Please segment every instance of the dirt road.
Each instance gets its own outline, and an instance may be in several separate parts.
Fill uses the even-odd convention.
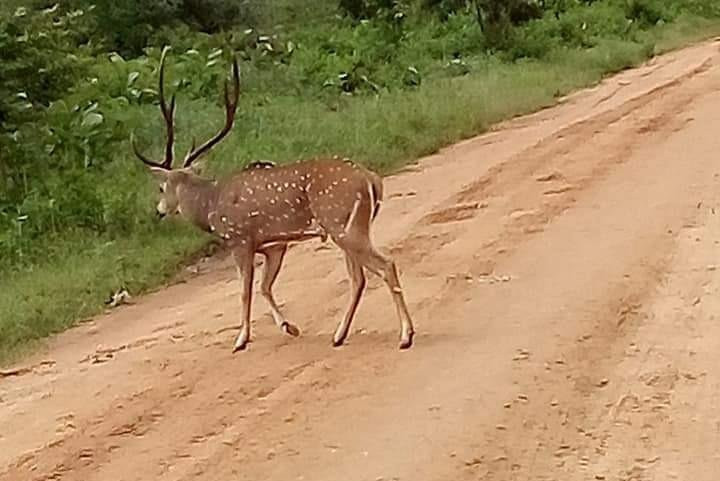
[[[377,244],[395,255],[419,332],[414,349],[401,353],[396,347],[399,328],[389,294],[376,278],[363,302],[346,347],[331,349],[331,333],[346,307],[348,284],[339,251],[311,243],[292,249],[276,289],[290,318],[304,330],[300,339],[284,337],[275,327],[261,298],[256,299],[254,341],[246,353],[230,354],[238,317],[238,285],[228,261],[207,263],[199,275],[55,338],[48,349],[22,365],[32,368],[0,379],[0,480],[106,481],[159,480],[387,481],[502,480],[712,480],[720,463],[720,216],[720,74],[720,42],[711,42],[667,55],[564,100],[559,106],[505,124],[488,134],[448,149],[385,181],[387,198],[375,229]]]

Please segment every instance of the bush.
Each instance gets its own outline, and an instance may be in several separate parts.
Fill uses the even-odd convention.
[[[27,193],[27,174],[37,169],[45,170],[41,161],[46,152],[43,140],[50,133],[35,123],[51,103],[68,92],[78,77],[86,74],[90,65],[93,46],[86,37],[87,14],[83,11],[64,11],[56,7],[42,10],[19,8],[12,12],[0,12],[0,55],[3,60],[0,64],[0,173],[2,179],[0,183],[3,193],[0,197],[0,229],[4,224],[1,215]]]
[[[83,10],[63,11],[57,8],[37,11],[19,7],[14,13],[0,15],[0,93],[0,122],[7,122],[13,113],[30,110],[31,106],[45,104],[65,93],[79,75],[83,74],[88,63],[88,56],[92,51],[87,45],[83,45],[86,15]]]
[[[667,22],[671,21],[675,18],[676,13],[670,4],[671,2],[664,2],[660,0],[627,0],[626,7],[626,17],[634,22],[641,28],[645,28],[653,26],[661,22]]]
[[[357,20],[373,18],[383,14],[384,12],[393,11],[395,8],[400,6],[398,1],[394,0],[339,0],[339,7],[342,12]]]
[[[421,5],[423,9],[436,15],[442,20],[447,20],[452,16],[461,13],[475,12],[475,8],[476,2],[473,0],[422,0]]]
[[[167,28],[177,28],[183,25],[190,26],[193,30],[209,33],[214,33],[238,24],[252,25],[257,19],[259,8],[241,0],[94,0],[96,16],[99,30],[104,36],[110,47],[125,55],[139,55],[151,41],[155,31]],[[77,7],[88,4],[86,0],[73,0]]]

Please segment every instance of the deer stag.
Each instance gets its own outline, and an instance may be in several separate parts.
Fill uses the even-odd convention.
[[[370,239],[371,226],[380,206],[383,190],[381,178],[372,172],[343,160],[331,159],[317,159],[280,166],[265,162],[257,162],[218,182],[199,177],[193,162],[216,146],[232,129],[239,99],[239,71],[236,58],[232,65],[232,90],[225,84],[225,124],[216,135],[198,147],[194,143],[185,157],[181,168],[173,169],[175,96],[167,104],[164,93],[165,48],[162,53],[159,71],[159,101],[167,132],[164,162],[155,162],[142,155],[131,138],[134,153],[160,179],[161,198],[157,206],[158,215],[178,214],[198,227],[219,236],[231,251],[241,280],[241,328],[234,347],[234,352],[245,348],[250,338],[250,320],[255,253],[261,253],[265,260],[260,292],[268,304],[275,323],[286,335],[299,336],[299,330],[287,320],[275,301],[272,289],[290,243],[329,236],[344,253],[351,284],[351,301],[346,314],[334,333],[333,346],[341,346],[345,340],[366,284],[365,269],[383,277],[390,290],[401,324],[400,349],[406,349],[412,345],[414,330],[400,284],[395,263],[382,255],[374,248]]]

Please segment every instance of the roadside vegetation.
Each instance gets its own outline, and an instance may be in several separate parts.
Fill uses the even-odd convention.
[[[664,51],[720,32],[720,3],[715,0],[311,0],[167,0],[4,0],[0,6],[0,363],[9,361],[36,341],[100,311],[109,295],[125,287],[132,295],[157,286],[177,272],[178,266],[208,245],[208,238],[180,223],[156,221],[152,214],[157,186],[131,153],[128,140],[134,132],[144,150],[159,152],[165,139],[157,105],[157,67],[162,46],[172,46],[168,64],[169,82],[178,97],[178,152],[183,152],[195,135],[199,140],[215,131],[223,120],[221,88],[233,52],[241,60],[242,96],[234,131],[206,162],[210,173],[217,176],[257,159],[284,161],[334,154],[349,156],[384,174],[452,142],[480,133],[494,122],[550,105],[560,96]]]

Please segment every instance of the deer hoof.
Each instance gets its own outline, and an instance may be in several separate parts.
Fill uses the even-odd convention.
[[[248,342],[248,337],[245,333],[244,335],[240,335],[236,341],[233,349],[233,353],[237,353],[238,351],[242,351],[246,349]]]
[[[298,337],[300,334],[300,332],[299,328],[292,324],[288,322],[284,322],[282,326],[282,328],[283,332],[289,335],[294,337]]]
[[[403,336],[400,342],[399,347],[401,350],[406,350],[413,346],[413,340],[414,334],[415,333],[411,332],[404,336]]]
[[[336,348],[340,347],[344,344],[347,336],[345,335],[340,336],[336,335],[333,337],[332,346]]]

